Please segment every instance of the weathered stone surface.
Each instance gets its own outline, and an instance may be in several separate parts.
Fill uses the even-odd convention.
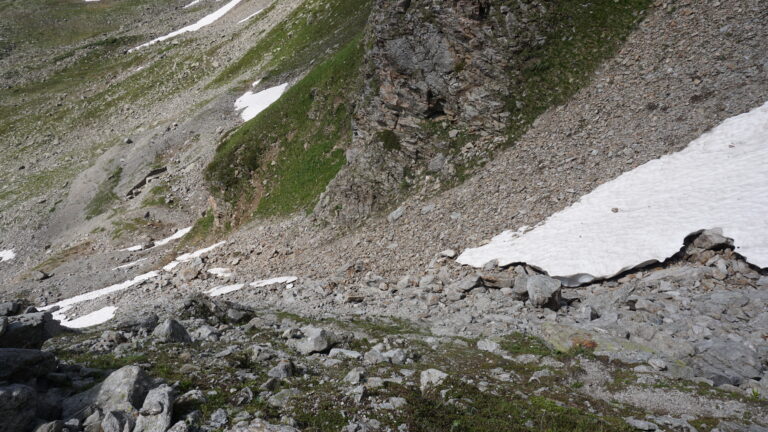
[[[173,389],[167,385],[162,385],[149,391],[144,401],[133,432],[165,432],[170,426],[172,418],[173,402]]]
[[[19,312],[20,306],[17,302],[2,302],[0,305],[0,316],[10,316],[15,314]]]
[[[108,411],[101,423],[102,432],[132,432],[135,424],[134,418],[122,411]]]
[[[504,97],[509,94],[510,76],[507,70],[521,68],[524,60],[518,53],[538,38],[540,17],[547,10],[531,7],[505,7],[500,14],[490,14],[487,3],[468,0],[460,0],[450,5],[430,2],[413,3],[408,7],[396,8],[386,1],[375,1],[366,39],[371,49],[367,52],[363,68],[368,80],[354,112],[355,126],[352,145],[346,152],[347,164],[330,184],[318,202],[314,212],[322,219],[348,222],[363,219],[372,212],[386,209],[399,192],[402,184],[417,181],[411,173],[428,171],[435,177],[448,179],[455,176],[456,167],[477,158],[486,157],[495,146],[493,137],[502,135],[508,114]],[[444,138],[423,128],[423,123],[437,118],[475,133],[478,137],[458,154],[446,154]]]
[[[448,376],[445,372],[435,369],[428,369],[421,372],[420,377],[420,388],[422,392],[424,392],[430,389],[440,385]]]
[[[12,348],[0,348],[0,381],[4,381],[22,382],[35,377],[43,376],[51,372],[55,371],[57,362],[53,354],[37,350]]]
[[[724,384],[740,385],[744,380],[749,378],[756,379],[762,376],[762,366],[757,352],[743,343],[723,337],[715,337],[696,344],[696,355],[691,359],[691,363],[701,372],[703,376],[713,381],[716,386]]]
[[[152,334],[158,341],[166,343],[190,343],[192,340],[184,327],[176,321],[171,319],[167,319],[153,330]]]
[[[303,338],[294,343],[295,347],[301,354],[306,355],[313,353],[319,353],[328,351],[338,342],[338,338],[334,333],[321,328],[306,326],[301,329],[304,336]]]
[[[724,236],[721,229],[714,229],[712,230],[706,230],[700,233],[693,242],[693,246],[703,249],[709,250],[720,249],[726,247],[733,247],[733,240]]]
[[[26,348],[39,349],[46,340],[61,333],[66,330],[57,322],[53,319],[50,313],[44,312],[32,313],[14,316],[8,318],[8,323],[5,332],[0,335],[0,348]]]
[[[124,411],[128,413],[135,413],[142,403],[151,385],[151,381],[141,368],[137,366],[126,366],[110,374],[105,381],[88,390],[65,399],[62,406],[64,418],[70,418],[85,408],[91,405],[96,405],[106,412],[111,411]]]
[[[530,303],[536,307],[547,307],[554,310],[559,310],[561,299],[561,282],[557,280],[544,275],[532,275],[525,278],[525,283]]]
[[[22,385],[10,385],[12,386],[0,387],[0,420],[0,432],[16,432],[25,431],[30,428],[35,417],[36,401],[36,391],[30,387]]]

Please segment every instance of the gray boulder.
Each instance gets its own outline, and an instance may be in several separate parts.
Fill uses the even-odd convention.
[[[160,324],[153,330],[152,335],[159,341],[165,343],[190,343],[192,340],[184,327],[176,321],[171,319],[167,319]]]
[[[288,359],[283,359],[274,367],[267,372],[267,374],[269,377],[281,379],[288,378],[294,376],[296,372],[295,367],[292,361]]]
[[[12,348],[0,348],[0,381],[24,382],[32,378],[43,376],[51,372],[55,371],[57,364],[55,357],[50,353],[37,350]]]
[[[84,411],[89,406],[96,405],[106,412],[111,411],[123,411],[134,415],[142,404],[152,383],[150,379],[139,366],[126,366],[110,374],[105,381],[84,392],[72,396],[64,400],[62,406],[64,418],[68,419]]]
[[[2,302],[0,305],[0,316],[11,316],[19,312],[20,306],[17,302]]]
[[[29,430],[35,417],[37,398],[35,390],[30,387],[22,385],[10,385],[12,386],[0,387],[0,422],[0,432],[17,432]]]
[[[0,336],[0,348],[22,348],[39,349],[46,340],[59,334],[66,330],[57,322],[53,319],[50,313],[44,312],[37,312],[9,317],[5,331]]]
[[[167,385],[162,385],[149,391],[143,404],[133,432],[164,432],[170,427],[172,419],[173,399],[173,389]]]
[[[758,353],[743,343],[722,337],[715,337],[695,345],[696,354],[691,361],[694,368],[698,370],[701,375],[713,381],[715,386],[726,384],[738,386],[744,381],[750,379],[760,379],[763,372]]]
[[[135,424],[133,417],[122,411],[110,411],[105,416],[101,423],[102,432],[131,432]]]
[[[443,383],[448,376],[445,372],[435,369],[428,369],[421,372],[420,377],[420,388],[423,393],[427,391],[432,388],[436,387]]]
[[[33,432],[62,432],[64,424],[61,420],[58,420],[46,423],[45,423],[38,426]]]
[[[693,246],[703,249],[714,250],[733,246],[733,240],[722,235],[723,234],[721,229],[714,229],[710,230],[703,230],[693,242]]]
[[[526,290],[531,304],[536,307],[547,307],[554,310],[559,310],[561,299],[561,282],[557,280],[544,275],[532,275],[522,279],[517,279],[525,284]]]
[[[334,333],[321,328],[306,326],[301,329],[305,337],[294,343],[295,347],[301,354],[306,355],[314,353],[320,353],[328,351],[338,342],[338,338]]]

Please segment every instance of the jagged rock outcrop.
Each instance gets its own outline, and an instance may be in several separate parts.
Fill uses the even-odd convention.
[[[510,83],[524,48],[544,41],[538,26],[548,9],[541,1],[516,2],[511,8],[495,0],[458,0],[451,2],[432,0],[401,1],[395,5],[390,1],[377,0],[371,15],[366,42],[370,47],[364,63],[365,89],[355,112],[353,143],[346,153],[347,165],[330,184],[314,211],[321,219],[345,222],[357,220],[386,207],[403,187],[413,183],[415,178],[427,173],[435,177],[450,178],[466,163],[487,158],[490,150],[498,145],[510,114],[507,108]]]

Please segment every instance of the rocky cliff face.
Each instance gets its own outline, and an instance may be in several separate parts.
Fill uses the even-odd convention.
[[[549,8],[543,2],[533,1],[510,2],[495,0],[403,0],[396,2],[380,0],[375,3],[366,38],[368,49],[364,66],[365,87],[354,116],[354,135],[352,144],[346,154],[348,164],[329,186],[315,210],[321,219],[348,222],[362,219],[371,213],[384,209],[405,190],[424,180],[450,181],[471,165],[488,159],[490,151],[504,141],[504,132],[509,116],[509,85],[525,48],[543,42],[540,25]]]

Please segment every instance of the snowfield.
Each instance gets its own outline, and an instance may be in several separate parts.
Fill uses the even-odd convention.
[[[458,258],[459,263],[479,267],[494,259],[502,266],[518,263],[525,263],[545,271],[569,286],[576,286],[596,279],[611,277],[629,269],[666,259],[680,250],[685,237],[703,229],[721,228],[725,236],[735,239],[736,251],[757,267],[768,268],[768,103],[749,112],[729,119],[692,142],[682,151],[653,160],[598,187],[570,207],[553,215],[532,230],[504,231],[484,246],[464,251]]]
[[[244,121],[248,121],[255,117],[261,112],[267,108],[273,103],[278,100],[288,87],[288,83],[286,83],[255,93],[248,91],[234,102],[236,111],[242,110],[241,117]],[[259,82],[257,81],[254,85]]]
[[[204,17],[195,23],[172,32],[168,34],[157,38],[129,50],[129,53],[154,44],[177,36],[189,32],[193,32],[213,23],[228,13],[232,9],[239,4],[243,0],[232,0],[221,8],[210,14]],[[191,6],[195,3],[187,5],[187,7]]]
[[[15,258],[16,256],[14,250],[4,250],[0,251],[0,263],[3,262],[9,261]]]

